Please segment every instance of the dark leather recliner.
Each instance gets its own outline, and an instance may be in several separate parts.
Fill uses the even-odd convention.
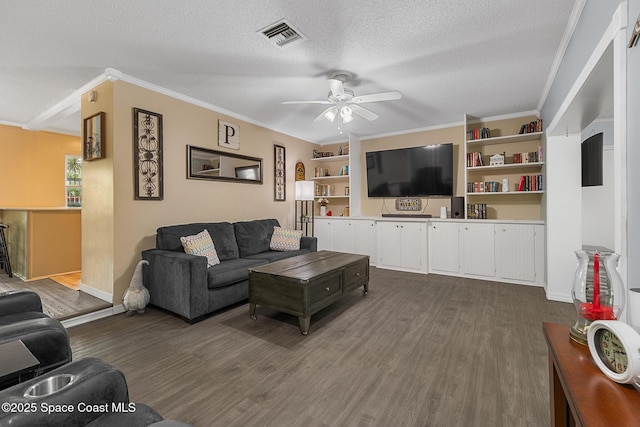
[[[57,320],[50,317],[43,313],[41,301],[39,295],[33,291],[23,290],[0,292],[0,344],[20,339],[40,363],[34,374],[39,375],[68,363],[72,361],[72,352],[67,332],[63,325]]]

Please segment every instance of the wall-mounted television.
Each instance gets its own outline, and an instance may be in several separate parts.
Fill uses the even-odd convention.
[[[598,133],[583,141],[581,145],[581,169],[582,187],[593,186],[603,186],[603,133]]]
[[[453,143],[447,143],[408,148],[395,149],[371,152],[366,152],[367,188],[369,197],[412,197],[453,196]]]

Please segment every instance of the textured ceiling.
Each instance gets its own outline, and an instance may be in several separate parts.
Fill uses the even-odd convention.
[[[355,79],[345,84],[358,95],[397,90],[404,96],[401,100],[365,104],[380,117],[371,123],[359,117],[345,126],[345,131],[366,137],[462,121],[463,113],[484,117],[537,110],[575,0],[395,0],[362,0],[313,2],[265,0],[258,1],[92,0],[0,0],[0,123],[38,127],[39,118],[65,106],[60,103],[111,67],[135,78],[180,93],[278,131],[310,141],[322,143],[344,140],[332,122],[312,120],[326,107],[322,105],[281,105],[284,100],[325,100],[328,94],[327,78],[336,70],[350,71]],[[271,45],[257,31],[283,18],[300,30],[307,40],[282,48]],[[55,115],[56,122],[42,121],[47,128],[80,133],[79,113],[67,105],[66,111]]]

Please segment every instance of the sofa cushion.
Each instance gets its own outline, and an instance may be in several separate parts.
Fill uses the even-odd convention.
[[[270,251],[264,252],[247,257],[246,259],[259,260],[265,260],[269,262],[272,262],[312,252],[308,249],[301,249],[296,251]]]
[[[264,219],[258,220],[238,222],[234,223],[235,233],[241,259],[242,258],[263,252],[269,251],[270,242],[274,227],[280,225],[277,219]]]
[[[180,237],[194,235],[205,229],[209,232],[217,252],[218,256],[221,261],[239,258],[239,251],[235,236],[234,228],[233,224],[226,222],[218,222],[214,223],[196,223],[161,227],[157,229],[156,242],[156,249],[184,252],[180,239]]]
[[[263,259],[246,259],[240,258],[222,262],[217,265],[212,267],[207,270],[207,285],[209,289],[214,289],[230,285],[241,281],[248,280],[249,271],[247,270],[251,267],[262,265],[268,263],[268,261]]]
[[[186,253],[199,256],[205,256],[207,259],[207,266],[211,267],[220,263],[214,244],[208,231],[206,229],[195,235],[181,237],[180,239]]]
[[[300,242],[302,235],[302,230],[290,230],[279,227],[274,227],[273,234],[270,243],[270,249],[276,251],[292,251],[300,249]]]

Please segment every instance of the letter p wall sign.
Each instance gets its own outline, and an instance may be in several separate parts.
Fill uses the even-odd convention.
[[[221,147],[225,147],[238,150],[240,148],[239,131],[239,126],[219,119],[219,141],[218,145]]]

